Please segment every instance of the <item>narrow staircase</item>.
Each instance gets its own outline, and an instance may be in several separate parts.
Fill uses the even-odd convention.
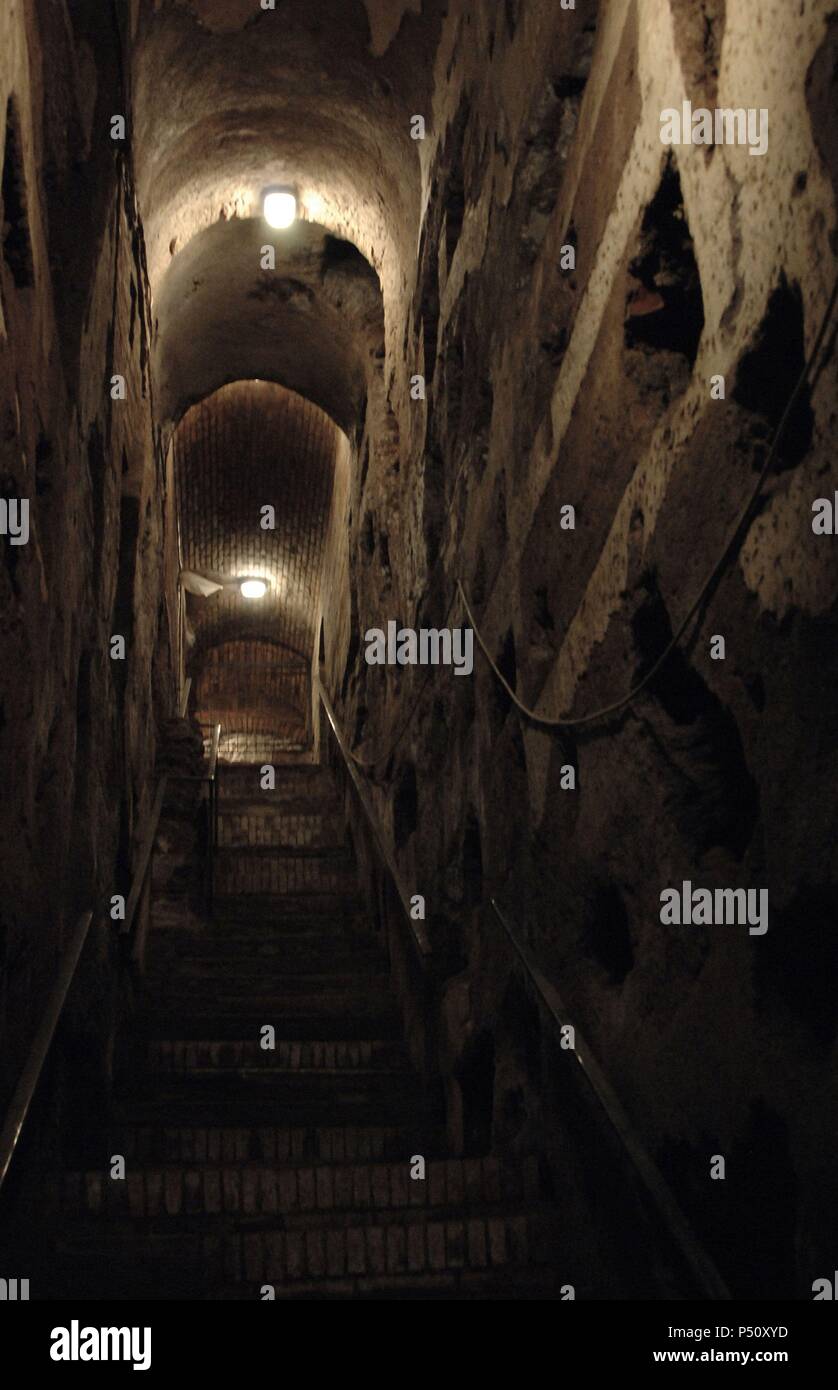
[[[60,1242],[55,1268],[56,1297],[103,1299],[553,1299],[561,1296],[554,1268],[557,1212],[544,1197],[536,1158],[447,1157],[440,1093],[411,1067],[384,948],[365,921],[338,797],[328,770],[310,764],[279,767],[275,792],[260,791],[258,767],[235,764],[221,769],[215,915],[212,921],[151,931],[141,1004],[116,1110],[95,1140],[102,1162],[64,1173]],[[125,1178],[110,1176],[117,1155],[124,1157]]]

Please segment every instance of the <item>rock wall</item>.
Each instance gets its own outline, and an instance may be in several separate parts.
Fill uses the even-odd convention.
[[[386,410],[369,417],[351,472],[348,518],[351,628],[325,655],[342,721],[362,753],[382,756],[369,781],[407,882],[426,895],[436,954],[447,977],[438,1002],[453,1116],[468,1111],[480,1088],[493,1099],[493,1143],[514,1148],[540,1123],[544,1069],[525,1067],[499,970],[489,895],[497,893],[569,1008],[737,1294],[805,1296],[833,1258],[836,1055],[835,648],[837,577],[831,537],[812,533],[812,501],[834,492],[835,354],[802,392],[756,509],[726,556],[786,403],[815,340],[835,276],[835,20],[826,1],[644,0],[528,3],[452,5],[441,29],[426,139],[419,144],[425,190],[418,265],[401,298],[386,294]],[[712,573],[713,579],[685,638],[637,698],[607,719],[552,733],[519,713],[480,654],[473,675],[365,664],[363,632],[388,622],[436,628],[464,621],[452,595],[460,577],[495,662],[521,701],[543,717],[582,716],[620,700],[652,667]],[[697,886],[768,889],[770,917],[764,936],[740,926],[663,925],[660,892],[687,879]],[[684,103],[768,111],[768,150],[757,155],[741,144],[663,146],[661,112]],[[726,1156],[727,1180],[710,1180],[712,1156]],[[395,750],[390,749],[413,700],[417,711]],[[427,398],[410,394],[420,374]]]
[[[0,610],[5,654],[0,676],[0,882],[0,1094],[5,1102],[20,1072],[66,941],[81,911],[92,906],[96,917],[62,1025],[64,1058],[75,1057],[74,1078],[62,1088],[63,1103],[83,1128],[84,1102],[98,1106],[108,1080],[116,1015],[124,1005],[110,895],[127,895],[138,833],[154,795],[155,721],[173,713],[176,630],[174,536],[169,515],[171,491],[153,418],[149,357],[152,332],[142,233],[133,193],[128,145],[111,137],[113,115],[130,116],[122,43],[109,6],[25,4],[15,0],[0,13],[0,120],[3,242],[0,266],[0,407],[2,414],[1,496],[29,500],[30,533],[26,545],[0,539]],[[125,639],[124,660],[111,645],[117,634]]]
[[[831,536],[812,532],[812,502],[833,495],[834,341],[792,409],[758,503],[742,522],[792,391],[815,342],[836,273],[836,20],[826,0],[519,0],[286,1],[275,24],[249,0],[162,0],[129,6],[10,0],[1,10],[0,497],[31,505],[26,544],[1,536],[0,604],[5,642],[0,684],[0,1020],[0,1089],[10,1093],[77,912],[127,890],[138,831],[153,796],[157,725],[173,714],[184,612],[177,608],[170,429],[190,402],[237,376],[274,376],[316,398],[343,428],[324,569],[320,665],[350,740],[372,764],[366,775],[407,886],[425,897],[436,979],[432,1036],[447,1088],[451,1140],[464,1150],[563,1148],[554,1052],[514,979],[489,899],[496,894],[572,1013],[737,1294],[802,1296],[834,1265],[836,1033],[835,569]],[[66,1105],[97,1103],[106,1082],[120,990],[113,929],[98,917],[65,1025]],[[499,673],[538,721],[521,713],[480,652],[472,672],[366,664],[364,634],[370,627],[461,625],[460,579]],[[261,230],[247,186],[295,177],[309,228],[274,292],[227,268]],[[683,884],[768,891],[768,929],[661,922],[661,892]],[[685,103],[768,113],[767,143],[663,144],[662,116]],[[600,1200],[582,1143],[557,1172],[585,1204]],[[552,731],[542,723],[618,705],[607,717]],[[320,314],[301,356],[296,331],[310,305]],[[698,599],[697,613],[664,665],[655,665]],[[162,69],[181,98],[159,100]],[[725,1182],[710,1179],[713,1156],[726,1158]],[[110,656],[115,634],[126,638],[125,661]],[[134,198],[135,158],[146,229]]]

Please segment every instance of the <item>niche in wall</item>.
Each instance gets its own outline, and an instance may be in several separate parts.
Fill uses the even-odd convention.
[[[3,256],[16,288],[21,289],[34,285],[34,275],[31,240],[28,215],[28,203],[21,140],[19,112],[16,97],[10,96],[7,103],[2,175],[2,238]]]
[[[638,251],[629,264],[630,288],[626,306],[625,343],[627,348],[643,347],[647,351],[665,351],[684,355],[691,366],[695,361],[704,324],[703,300],[700,279],[685,209],[676,161],[670,153],[666,160],[658,190],[646,209],[641,224]]]

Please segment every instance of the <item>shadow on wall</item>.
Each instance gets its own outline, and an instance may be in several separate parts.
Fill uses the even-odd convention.
[[[26,289],[34,285],[33,257],[30,236],[23,160],[20,133],[20,119],[16,99],[10,95],[6,108],[5,143],[2,170],[2,204],[3,218],[2,241],[3,255],[17,290]]]
[[[790,903],[780,915],[776,928],[768,933],[755,957],[755,986],[761,1011],[772,1019],[779,1008],[790,1013],[796,1024],[802,1027],[820,1049],[827,1051],[834,1043],[838,1029],[838,995],[834,986],[838,973],[838,893],[833,885],[805,883],[799,885]]]
[[[784,274],[769,299],[765,316],[753,347],[740,361],[733,397],[739,404],[766,423],[761,447],[754,448],[751,467],[757,472],[762,469],[770,440],[781,421],[791,390],[802,374],[805,364],[804,323],[801,290],[797,283],[789,285]],[[775,472],[782,472],[797,466],[812,448],[814,421],[808,386],[804,386],[788,418],[774,465]]]
[[[719,1154],[718,1138],[704,1133],[694,1145],[681,1141],[665,1146],[658,1157],[661,1169],[702,1236],[735,1298],[783,1298],[795,1296],[796,1176],[790,1152],[787,1125],[761,1097],[753,1100],[745,1129],[724,1154]],[[725,1159],[724,1179],[711,1177],[711,1165],[720,1157]]]
[[[690,365],[694,364],[704,323],[703,298],[692,238],[686,218],[680,180],[675,159],[670,153],[666,159],[660,185],[642,220],[638,253],[630,263],[629,272],[635,283],[626,307],[625,342],[627,349],[643,346],[648,350],[674,352],[685,356]]]
[[[492,1151],[494,1091],[495,1083],[495,1043],[492,1033],[487,1030],[482,1032],[467,1045],[460,1065],[454,1075],[461,1092],[463,1153],[467,1157],[485,1156]]]
[[[585,949],[597,962],[606,974],[609,984],[620,986],[633,968],[635,961],[627,911],[620,892],[614,884],[600,885],[595,889],[583,940]]]
[[[418,793],[415,769],[412,763],[404,765],[395,788],[393,799],[393,831],[395,844],[397,851],[403,850],[410,838],[416,830],[418,822]]]
[[[646,713],[647,721],[671,769],[675,771],[677,787],[671,794],[670,809],[680,833],[698,856],[717,845],[741,861],[752,838],[759,811],[759,791],[746,763],[741,736],[735,720],[678,647],[672,652],[648,687],[662,714]],[[647,572],[641,582],[647,596],[631,620],[635,646],[640,658],[633,682],[637,684],[671,640],[672,630],[669,615],[653,574]]]

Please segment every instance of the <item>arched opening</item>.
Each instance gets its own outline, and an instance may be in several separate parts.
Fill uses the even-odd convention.
[[[227,384],[187,412],[172,436],[186,621],[187,669],[194,679],[196,715],[205,724],[223,723],[223,754],[235,760],[270,761],[284,752],[298,752],[312,747],[312,673],[318,657],[322,583],[335,470],[342,432],[318,407],[273,382],[245,381]],[[261,596],[249,597],[248,581],[261,581]]]

